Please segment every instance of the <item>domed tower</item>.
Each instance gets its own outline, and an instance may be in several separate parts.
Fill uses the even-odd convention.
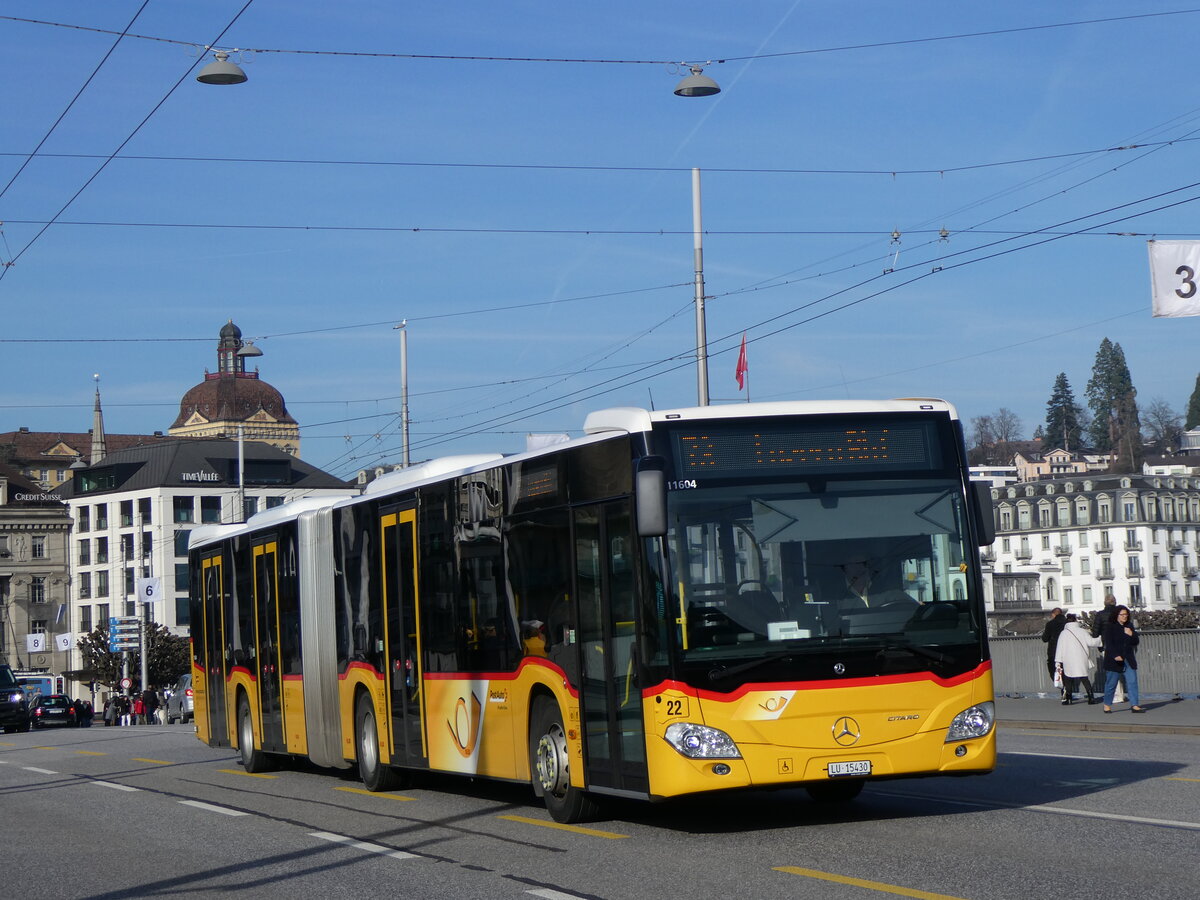
[[[280,392],[260,378],[258,371],[245,371],[245,359],[263,355],[251,342],[244,342],[239,328],[230,320],[221,328],[217,351],[218,363],[216,373],[205,371],[204,380],[187,391],[181,400],[179,415],[168,431],[169,435],[193,437],[222,435],[235,438],[241,425],[245,439],[269,443],[295,456],[300,456],[299,425],[288,412]]]

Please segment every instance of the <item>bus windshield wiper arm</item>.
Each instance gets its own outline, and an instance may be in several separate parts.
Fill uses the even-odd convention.
[[[930,648],[905,641],[887,641],[880,652],[880,656],[887,650],[902,650],[916,656],[925,658],[943,665],[953,662],[952,657]]]
[[[726,666],[718,665],[713,667],[708,674],[710,680],[715,681],[747,672],[772,662],[790,659],[795,653],[790,650],[784,650],[762,656],[734,666]]]

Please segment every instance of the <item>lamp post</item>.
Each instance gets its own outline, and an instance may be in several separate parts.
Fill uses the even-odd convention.
[[[694,268],[696,331],[696,349],[698,406],[709,406],[706,328],[704,302],[705,298],[704,287],[701,214],[700,173],[699,168],[692,168],[692,185]]]
[[[398,325],[394,326],[394,330],[399,330],[401,341],[400,349],[401,371],[401,414],[402,446],[403,450],[402,461],[403,468],[408,468],[410,463],[409,417],[408,394],[407,332],[406,328],[407,320],[405,319]]]

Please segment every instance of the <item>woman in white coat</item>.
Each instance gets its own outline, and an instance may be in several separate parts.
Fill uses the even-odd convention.
[[[1063,687],[1062,704],[1067,706],[1072,702],[1076,680],[1081,683],[1086,694],[1088,705],[1096,703],[1091,681],[1091,674],[1095,664],[1095,648],[1100,646],[1101,638],[1092,636],[1078,621],[1077,616],[1072,613],[1066,615],[1066,623],[1058,642],[1055,657],[1056,665],[1062,674]]]

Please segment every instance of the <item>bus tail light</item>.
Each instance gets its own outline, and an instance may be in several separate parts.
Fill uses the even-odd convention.
[[[983,737],[992,731],[995,721],[994,702],[989,701],[972,706],[956,715],[948,729],[945,743]]]

